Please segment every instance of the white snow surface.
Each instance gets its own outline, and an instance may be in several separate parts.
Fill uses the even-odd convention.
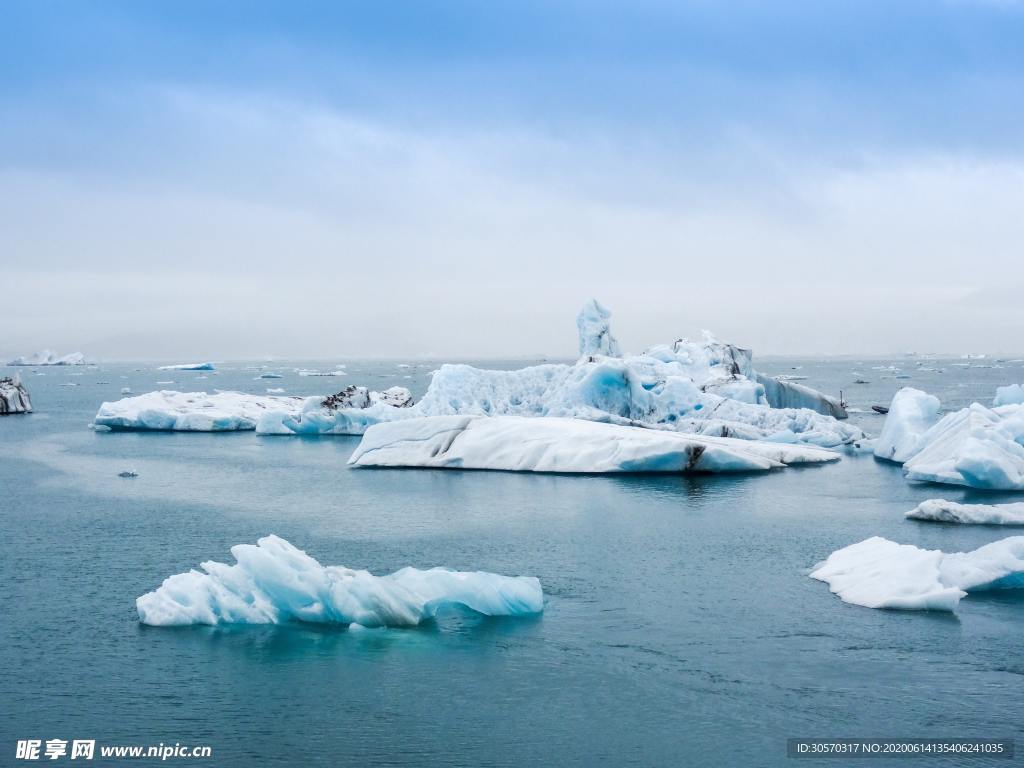
[[[15,366],[56,366],[85,365],[86,363],[83,353],[77,352],[66,355],[59,356],[49,350],[43,350],[31,355],[19,357],[9,362],[8,365]]]
[[[906,518],[928,521],[965,524],[998,525],[1024,525],[1024,502],[991,505],[987,504],[965,504],[939,499],[931,499],[923,502],[914,509],[906,513]]]
[[[968,592],[1004,588],[1024,587],[1024,536],[1009,537],[984,546],[971,552],[947,554],[939,550],[924,550],[911,545],[902,545],[877,536],[835,551],[809,575],[813,578],[828,583],[831,591],[846,602],[872,608],[935,610],[953,611]]]
[[[141,623],[160,626],[203,624],[277,624],[292,621],[359,625],[369,627],[412,627],[433,618],[449,607],[463,607],[488,616],[521,616],[543,612],[543,592],[538,578],[522,576],[512,577],[483,572],[460,572],[437,567],[425,571],[407,567],[385,577],[340,566],[325,566],[283,539],[273,535],[259,539],[256,545],[235,545],[231,550],[237,564],[229,565],[210,561],[202,564],[203,571],[193,570],[167,578],[159,588],[138,598],[136,604]]]
[[[216,366],[211,362],[201,362],[199,363],[189,363],[169,365],[159,366],[158,370],[195,370],[199,371],[206,370],[214,370]]]
[[[356,467],[409,467],[569,473],[682,472],[762,471],[798,463],[820,463],[838,459],[836,452],[807,446],[681,434],[673,431],[624,426],[568,418],[505,416],[488,417],[458,416],[439,416],[384,423],[370,427],[348,461]]]

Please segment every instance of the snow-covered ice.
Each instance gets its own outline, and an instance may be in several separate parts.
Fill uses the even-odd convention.
[[[489,417],[441,416],[383,423],[370,427],[348,461],[356,467],[412,467],[578,473],[762,471],[799,463],[821,463],[839,458],[833,451],[805,446],[682,434],[672,431],[608,424],[567,418],[504,416]]]
[[[370,425],[399,418],[403,413],[411,410],[413,400],[410,391],[403,387],[392,387],[381,392],[372,391],[365,387],[352,385],[338,393],[324,398],[314,397],[306,399],[301,408],[297,412],[287,409],[269,411],[262,416],[256,426],[257,433],[267,435],[321,434],[362,434]]]
[[[216,366],[211,362],[202,362],[198,363],[190,363],[169,365],[159,366],[158,370],[184,370],[207,371],[214,370]]]
[[[30,413],[32,409],[29,393],[21,381],[18,375],[0,378],[0,415],[6,415],[24,413]]]
[[[424,570],[405,568],[384,577],[342,566],[325,566],[281,538],[272,535],[260,539],[256,545],[236,545],[230,550],[237,562],[233,566],[211,561],[202,564],[202,568],[169,577],[159,588],[138,598],[136,604],[141,623],[162,626],[201,624],[278,624],[291,621],[361,625],[367,627],[411,627],[433,618],[449,607],[463,607],[487,616],[522,616],[543,612],[543,592],[538,578],[522,576],[512,577],[483,572],[462,572],[439,568]]]
[[[15,366],[59,366],[82,365],[86,364],[85,358],[83,354],[79,352],[69,354],[63,356],[59,356],[49,350],[44,350],[31,355],[19,357],[9,362],[8,365]]]
[[[1024,502],[991,505],[987,504],[963,504],[940,499],[931,499],[923,502],[914,509],[906,513],[906,518],[928,521],[951,523],[991,525],[1024,525]]]
[[[1009,537],[967,553],[948,554],[938,550],[924,550],[911,545],[902,545],[877,536],[835,551],[809,575],[813,578],[828,583],[831,591],[846,602],[872,608],[935,610],[953,611],[961,599],[969,592],[993,589],[1024,587],[1024,536]]]

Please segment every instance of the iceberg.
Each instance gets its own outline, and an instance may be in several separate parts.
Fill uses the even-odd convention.
[[[392,387],[381,392],[371,391],[367,387],[351,385],[338,393],[324,398],[315,397],[306,399],[301,408],[296,412],[290,409],[274,410],[263,413],[256,426],[256,432],[263,435],[328,434],[352,435],[362,434],[373,424],[400,418],[403,410],[411,410],[413,399],[410,391],[403,387]]]
[[[692,435],[671,431],[609,424],[568,418],[507,416],[437,416],[371,425],[347,463],[356,467],[404,467],[499,470],[556,473],[655,473],[764,471],[793,464],[829,462],[838,459],[836,452],[807,446]]]
[[[993,403],[994,406],[1010,405],[1017,405],[1024,404],[1024,388],[1019,384],[1013,384],[998,388]]]
[[[939,418],[937,399],[917,390],[905,388],[895,396],[875,450],[877,456],[902,463],[908,480],[943,483],[998,490],[1024,490],[1024,405],[1006,405],[990,408],[977,403]]]
[[[0,415],[6,415],[32,412],[32,407],[28,391],[22,383],[19,375],[0,378]]]
[[[58,366],[85,365],[86,363],[83,353],[77,352],[62,356],[59,356],[49,350],[43,350],[32,355],[19,357],[13,360],[9,361],[8,365],[13,366]]]
[[[138,598],[136,604],[141,623],[156,626],[243,624],[278,624],[289,622],[335,623],[370,627],[405,627],[419,625],[451,607],[463,607],[487,616],[525,616],[543,612],[543,592],[538,578],[522,576],[512,577],[483,572],[462,572],[439,568],[421,570],[407,567],[385,577],[340,566],[325,566],[283,539],[273,535],[259,539],[256,545],[235,545],[231,550],[237,564],[229,565],[211,561],[201,564],[204,572],[193,570],[167,578],[159,588]]]
[[[261,417],[268,411],[298,413],[304,401],[302,397],[260,396],[234,392],[193,392],[189,393],[161,390],[102,404],[93,422],[94,426],[118,430],[192,431],[203,432],[253,430]]]
[[[909,545],[902,545],[877,536],[835,551],[809,575],[813,578],[828,583],[831,591],[846,602],[872,608],[952,611],[969,592],[995,589],[1024,587],[1024,536],[1008,537],[967,553],[948,554],[938,550],[925,550]]]
[[[935,397],[917,389],[905,387],[897,392],[892,401],[881,433],[875,442],[874,455],[880,458],[902,463],[917,453],[921,446],[922,437],[938,420],[940,401]]]
[[[923,502],[904,516],[910,519],[950,523],[992,525],[1024,525],[1024,502],[991,505],[985,504],[963,504],[940,499],[931,499]]]
[[[200,363],[190,363],[170,365],[159,366],[157,370],[183,370],[206,371],[210,371],[215,369],[213,362],[202,362]]]

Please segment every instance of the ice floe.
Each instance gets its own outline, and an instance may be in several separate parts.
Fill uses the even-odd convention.
[[[1024,536],[1009,537],[967,553],[948,554],[938,550],[926,550],[910,545],[902,545],[877,536],[835,551],[809,575],[813,578],[828,583],[831,591],[846,602],[872,608],[935,610],[953,611],[967,593],[981,590],[1024,587]]]
[[[257,433],[267,435],[318,434],[362,434],[372,424],[400,418],[403,411],[411,410],[413,400],[410,391],[403,387],[392,387],[381,392],[372,391],[365,387],[352,385],[337,393],[325,398],[307,398],[297,412],[291,409],[270,410],[261,417],[256,426]]]
[[[890,404],[886,420],[881,433],[875,442],[874,454],[880,458],[901,463],[913,456],[920,449],[922,436],[937,421],[940,405],[939,399],[922,391],[909,387],[905,387],[898,391]]]
[[[996,396],[993,401],[993,406],[1012,405],[1024,404],[1024,388],[1019,384],[1013,384],[1006,386],[997,388]]]
[[[157,370],[179,370],[210,371],[215,369],[213,362],[202,362],[198,363],[189,363],[159,366]]]
[[[407,567],[385,577],[340,566],[325,566],[281,538],[272,535],[260,539],[256,545],[235,545],[231,550],[237,564],[229,565],[211,561],[201,564],[204,572],[193,570],[167,578],[159,588],[138,598],[136,604],[141,623],[162,626],[201,624],[278,624],[291,621],[359,625],[367,627],[394,627],[415,626],[452,607],[463,607],[487,616],[522,616],[543,612],[543,592],[538,578],[522,576],[512,577],[483,572],[462,572],[439,568],[421,570]]]
[[[268,411],[299,413],[305,398],[249,395],[237,392],[218,392],[210,394],[203,392],[186,393],[166,390],[161,390],[102,404],[94,420],[94,425],[116,430],[212,431],[253,430],[261,417]]]
[[[60,366],[83,365],[87,364],[84,355],[79,352],[69,354],[63,356],[59,356],[49,350],[44,350],[31,355],[19,357],[13,360],[9,361],[8,365],[15,366]]]
[[[370,427],[348,461],[356,467],[405,467],[500,470],[561,473],[706,472],[763,471],[792,464],[828,462],[839,458],[833,451],[805,446],[683,434],[673,431],[624,426],[566,418],[502,416],[493,417],[441,416],[383,423]]]
[[[914,509],[906,513],[906,518],[919,520],[950,523],[990,525],[1024,525],[1024,502],[991,505],[987,504],[963,504],[940,499],[931,499],[923,502]]]
[[[6,415],[24,413],[29,413],[33,411],[29,394],[18,375],[0,378],[0,415]]]

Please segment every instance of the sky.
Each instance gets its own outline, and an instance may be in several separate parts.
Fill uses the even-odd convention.
[[[1024,352],[1024,2],[1001,0],[738,2],[702,0],[418,2],[7,0],[0,9],[0,264],[2,271],[0,356],[46,348],[104,359],[189,359],[392,357],[467,358],[575,354],[575,312],[592,295],[612,310],[615,333],[626,350],[697,335],[703,328],[762,353]]]

